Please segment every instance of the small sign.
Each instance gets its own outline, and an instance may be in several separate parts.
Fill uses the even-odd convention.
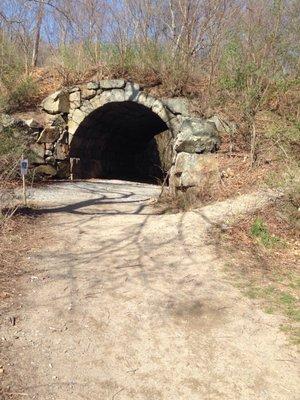
[[[27,175],[28,171],[28,165],[29,167],[28,159],[22,159],[20,162],[20,167],[21,175],[23,176]]]

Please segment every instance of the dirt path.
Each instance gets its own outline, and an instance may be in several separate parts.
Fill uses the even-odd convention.
[[[116,182],[106,183],[96,181],[87,183],[62,184],[33,192],[34,200],[48,210],[50,217],[46,219],[43,229],[44,247],[32,255],[33,276],[24,278],[24,294],[21,300],[22,308],[18,310],[17,323],[14,327],[1,326],[1,337],[13,343],[9,351],[13,363],[4,369],[19,371],[21,383],[18,389],[23,398],[46,400],[109,399],[120,400],[130,399],[203,400],[294,400],[299,399],[296,354],[279,328],[281,318],[265,314],[227,282],[222,267],[222,260],[218,259],[212,243],[206,238],[205,231],[210,224],[257,205],[257,198],[249,196],[237,200],[207,207],[196,213],[169,215],[157,215],[145,200],[156,194],[158,189],[152,186],[120,183]]]

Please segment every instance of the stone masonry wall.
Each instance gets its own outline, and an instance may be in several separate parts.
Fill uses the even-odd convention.
[[[219,147],[219,139],[215,121],[206,121],[190,114],[188,101],[183,98],[167,98],[159,100],[144,92],[138,84],[119,79],[113,80],[104,80],[97,82],[90,82],[85,85],[62,89],[48,96],[41,104],[42,111],[46,113],[46,124],[43,128],[37,126],[38,136],[31,146],[31,150],[36,156],[34,163],[39,172],[59,178],[69,178],[72,171],[72,161],[69,156],[70,146],[80,124],[84,123],[85,118],[92,112],[110,102],[122,102],[126,101],[138,103],[150,109],[162,119],[168,127],[174,139],[171,143],[174,157],[170,172],[170,185],[174,190],[197,186],[202,178],[203,172],[201,165],[206,163],[208,153],[215,153]],[[34,121],[24,121],[30,125],[35,125]]]

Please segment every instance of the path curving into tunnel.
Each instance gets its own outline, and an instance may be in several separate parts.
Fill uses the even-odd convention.
[[[75,178],[97,178],[129,180],[133,181],[157,183],[163,179],[171,162],[172,156],[168,150],[171,135],[165,122],[155,113],[144,105],[129,101],[107,103],[93,111],[82,121],[74,135],[70,148],[70,156],[73,161],[73,174]]]

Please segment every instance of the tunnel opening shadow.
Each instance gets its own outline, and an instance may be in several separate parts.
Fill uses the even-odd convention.
[[[165,122],[155,113],[150,109],[140,104],[129,101],[108,103],[92,112],[82,121],[74,135],[70,148],[71,166],[73,178],[80,179],[98,178],[109,179],[115,179],[158,184],[164,179],[172,161],[172,156],[166,147],[170,145],[171,134]]]

